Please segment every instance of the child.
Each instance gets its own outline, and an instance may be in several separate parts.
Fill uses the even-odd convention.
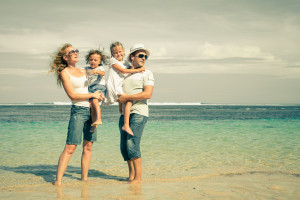
[[[99,91],[105,95],[106,91],[105,80],[104,76],[105,74],[104,68],[101,65],[102,61],[106,63],[106,57],[101,51],[97,50],[90,50],[88,54],[86,56],[86,62],[90,65],[85,68],[88,75],[89,89],[90,94],[96,92],[94,91]],[[97,125],[101,125],[102,124],[101,115],[101,109],[99,104],[99,100],[94,98],[90,98],[91,110],[91,114],[93,123],[92,124],[93,127],[90,132],[94,132],[95,128],[97,128]]]
[[[111,44],[110,48],[111,54],[110,65],[110,71],[109,76],[107,82],[107,88],[106,103],[110,104],[114,102],[118,99],[118,94],[123,94],[122,85],[124,78],[128,76],[130,74],[145,71],[145,67],[144,67],[137,69],[128,69],[124,64],[123,57],[124,59],[125,51],[123,45],[119,42],[115,42]],[[128,101],[125,106],[124,113],[124,125],[122,128],[122,130],[126,131],[128,134],[133,135],[133,133],[129,125],[130,110],[132,105],[132,101]],[[119,103],[119,109],[121,113],[122,111],[122,105],[123,104]]]

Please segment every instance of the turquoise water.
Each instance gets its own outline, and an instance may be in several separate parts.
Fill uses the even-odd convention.
[[[144,132],[141,145],[142,149],[143,177],[146,181],[181,179],[194,179],[198,177],[207,176],[238,174],[278,174],[296,177],[300,177],[300,106],[151,106],[149,119]],[[42,105],[40,106],[0,106],[0,138],[2,142],[0,148],[1,156],[0,171],[1,187],[22,184],[31,184],[52,182],[55,177],[57,160],[64,147],[70,107],[66,106]],[[89,176],[93,179],[125,179],[127,175],[127,165],[123,161],[119,150],[118,111],[117,106],[103,107],[103,125],[99,128],[98,141],[94,144]],[[71,182],[80,177],[80,167],[81,147],[78,147],[69,164],[64,181]]]

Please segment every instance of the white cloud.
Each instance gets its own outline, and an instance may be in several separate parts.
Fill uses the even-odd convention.
[[[274,60],[275,58],[274,56],[267,52],[263,52],[260,47],[254,46],[241,46],[230,44],[222,45],[214,44],[207,42],[200,46],[198,46],[197,52],[199,57],[205,59],[214,59],[235,58],[260,58],[268,60]]]
[[[48,73],[47,70],[37,69],[30,69],[14,68],[15,69],[7,68],[0,68],[0,75],[17,76],[22,76],[29,77],[42,75],[46,75]]]
[[[275,76],[279,78],[300,78],[300,67],[289,67],[289,63],[283,60],[278,59],[272,60],[261,59],[253,58],[239,58],[217,59],[210,59],[188,58],[165,58],[161,57],[157,59],[152,58],[147,65],[152,72],[159,74],[236,74],[259,75],[264,75]]]

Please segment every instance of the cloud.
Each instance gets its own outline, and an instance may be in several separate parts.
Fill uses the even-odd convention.
[[[293,68],[288,67],[288,62],[283,60],[279,59],[270,60],[261,58],[241,58],[211,59],[189,58],[168,57],[166,58],[160,57],[156,59],[154,58],[150,59],[148,65],[150,70],[155,73],[162,74],[220,74],[261,75],[275,76],[279,78],[300,78],[300,68],[295,67]]]
[[[21,76],[30,77],[35,76],[46,75],[48,73],[47,70],[37,69],[28,69],[16,68],[10,69],[12,68],[0,68],[0,75],[11,76]]]
[[[236,58],[234,57],[241,58],[259,58],[269,60],[274,60],[275,58],[274,56],[269,53],[265,52],[264,52],[259,48],[261,47],[253,46],[240,46],[231,44],[223,45],[214,44],[207,42],[206,41],[203,45],[199,46],[198,47],[197,52],[200,58],[209,59],[215,59],[232,58]]]

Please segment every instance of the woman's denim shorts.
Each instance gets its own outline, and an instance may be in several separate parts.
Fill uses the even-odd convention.
[[[106,86],[98,84],[94,84],[96,85],[91,85],[89,88],[89,93],[93,93],[99,90],[100,90],[100,92],[104,94],[105,97],[106,95],[106,89],[107,91]]]
[[[121,115],[119,120],[120,140],[120,147],[121,153],[125,161],[131,160],[133,158],[140,158],[141,156],[140,147],[140,143],[143,131],[145,126],[148,119],[148,117],[139,114],[133,113],[134,114],[130,114],[129,125],[134,134],[134,136],[130,135],[126,132],[122,130],[122,127],[124,123],[124,115]]]
[[[80,145],[82,141],[82,136],[84,140],[93,142],[97,141],[97,128],[94,132],[90,132],[92,122],[90,114],[90,108],[81,106],[72,105],[71,110],[71,114],[68,129],[68,133],[67,137],[66,144]],[[83,132],[83,137],[82,135]]]

